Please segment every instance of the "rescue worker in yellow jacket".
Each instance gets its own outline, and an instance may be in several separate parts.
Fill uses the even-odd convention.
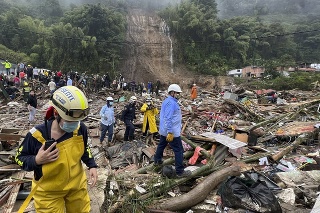
[[[87,188],[87,177],[81,162],[84,162],[89,169],[89,185],[94,186],[97,180],[97,167],[88,145],[88,132],[85,124],[81,122],[89,113],[89,108],[87,99],[81,90],[73,86],[64,86],[55,91],[50,102],[51,110],[48,110],[44,124],[36,126],[31,129],[18,149],[15,160],[25,171],[34,171],[34,177],[32,185],[31,197],[33,194],[35,208],[37,213],[90,213],[90,200]],[[24,203],[18,212],[23,212]]]
[[[155,116],[160,112],[158,110],[154,105],[151,97],[147,97],[146,99],[146,103],[144,103],[140,110],[140,111],[144,113],[143,127],[142,128],[143,136],[146,137],[147,135],[148,129],[151,135],[155,133],[158,132]]]
[[[9,77],[10,73],[10,70],[12,65],[11,64],[8,60],[5,60],[5,62],[2,62],[2,64],[6,70],[6,73]]]

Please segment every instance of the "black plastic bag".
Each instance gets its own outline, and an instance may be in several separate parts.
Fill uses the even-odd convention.
[[[243,179],[238,177],[231,177],[221,185],[218,190],[218,193],[221,197],[222,203],[224,207],[235,208],[239,208],[249,210],[254,212],[271,213],[281,213],[282,211],[280,205],[277,200],[273,193],[268,188],[265,183],[259,180],[256,182],[251,179],[247,178]]]

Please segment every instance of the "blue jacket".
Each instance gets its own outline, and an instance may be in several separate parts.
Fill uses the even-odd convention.
[[[107,126],[113,125],[115,122],[114,112],[114,108],[113,107],[109,107],[106,105],[104,105],[101,110],[100,113],[101,119],[101,123]]]
[[[160,124],[159,131],[160,135],[165,136],[169,133],[173,133],[174,137],[179,137],[181,133],[182,121],[182,115],[180,107],[177,100],[171,96],[168,96],[163,102],[161,107],[160,116]]]

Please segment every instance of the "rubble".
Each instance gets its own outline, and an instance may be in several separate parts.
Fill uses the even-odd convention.
[[[124,208],[128,212],[171,212],[175,211],[190,212],[227,212],[236,212],[235,205],[229,206],[217,193],[217,189],[233,176],[240,178],[249,173],[256,175],[256,181],[268,188],[278,201],[283,212],[308,210],[312,212],[319,212],[319,170],[320,166],[319,123],[319,100],[313,93],[300,91],[290,91],[282,92],[281,102],[268,102],[264,95],[270,91],[251,91],[233,88],[231,92],[220,94],[216,90],[205,88],[198,88],[198,98],[190,101],[189,94],[183,94],[179,101],[183,118],[182,136],[186,169],[192,171],[192,176],[178,179],[162,176],[161,167],[153,165],[153,157],[160,136],[142,138],[141,129],[144,115],[138,112],[145,99],[138,94],[137,118],[134,123],[136,140],[127,143],[123,143],[124,124],[118,119],[112,142],[99,145],[99,112],[107,96],[112,96],[115,100],[115,112],[118,117],[132,92],[105,88],[97,93],[85,91],[90,101],[90,116],[84,121],[89,131],[89,141],[93,154],[99,167],[99,182],[97,188],[89,189],[92,201],[92,212],[123,212]],[[20,207],[21,201],[16,199],[25,199],[25,193],[30,193],[32,174],[22,171],[14,162],[15,150],[33,124],[27,122],[28,112],[22,99],[18,97],[14,102],[2,101],[0,108],[2,125],[0,131],[0,209],[5,212],[14,212]],[[49,97],[46,92],[38,91],[37,96],[40,106],[36,115],[36,124],[42,123]],[[163,166],[170,166],[174,164],[174,154],[169,147],[165,149]],[[164,91],[157,96],[153,95],[153,102],[159,109],[166,95]],[[266,208],[262,208],[256,212],[271,212]],[[34,212],[31,201],[27,211]],[[292,97],[296,98],[293,102]]]

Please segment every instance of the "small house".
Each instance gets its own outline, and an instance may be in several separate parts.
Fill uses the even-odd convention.
[[[256,66],[248,66],[242,69],[242,77],[251,78],[259,78],[263,77],[264,71],[265,73],[265,68]]]

